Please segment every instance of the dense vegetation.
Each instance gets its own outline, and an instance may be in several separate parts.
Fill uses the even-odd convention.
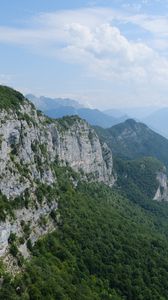
[[[117,186],[121,189],[123,193],[128,192],[127,197],[130,199],[137,199],[137,194],[135,198],[135,191],[139,192],[140,197],[138,197],[138,202],[142,198],[153,199],[159,184],[156,178],[159,171],[164,173],[164,167],[162,163],[156,159],[152,157],[145,157],[140,159],[134,160],[123,160],[119,158],[114,158],[114,167],[117,174]]]
[[[0,85],[0,109],[2,109],[9,110],[7,109],[17,110],[21,107],[19,106],[24,103],[25,99],[23,95],[17,91],[11,88],[4,86]]]
[[[168,140],[160,135],[156,133],[143,124],[130,119],[124,122],[107,129],[104,129],[99,127],[95,127],[100,139],[107,143],[107,145],[111,148],[114,155],[124,159],[134,159],[141,158],[145,156],[151,156],[156,158],[162,162],[168,167]]]
[[[13,280],[6,274],[0,293],[0,299],[14,300],[23,299],[38,300],[67,299],[88,300],[108,299],[119,300],[123,299],[150,300],[158,299],[163,300],[168,299],[168,242],[167,238],[168,232],[167,216],[168,212],[168,205],[158,203],[148,200],[146,207],[132,202],[125,198],[117,191],[113,190],[102,184],[94,183],[90,184],[79,182],[75,189],[72,183],[80,179],[70,169],[55,167],[58,181],[55,191],[59,197],[59,210],[51,216],[57,220],[60,214],[58,229],[38,242],[32,251],[33,258],[26,264],[23,274],[19,275]]]
[[[81,122],[79,123],[84,122],[76,115],[72,116],[65,116],[59,119],[57,119],[58,124],[60,125],[62,129],[67,130],[72,126],[78,122]]]

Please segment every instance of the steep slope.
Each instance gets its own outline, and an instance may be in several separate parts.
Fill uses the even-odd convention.
[[[157,201],[168,200],[167,168],[168,164],[168,140],[153,131],[143,124],[130,119],[125,122],[108,129],[103,129],[99,127],[95,127],[102,141],[106,142],[112,150],[115,157],[115,164],[114,168],[117,175],[117,185],[122,192],[130,199],[139,203],[144,202],[149,198]]]
[[[112,155],[110,150],[105,144],[101,144],[96,133],[86,122],[77,117],[65,118],[58,121],[51,120],[37,112],[34,106],[19,93],[7,87],[0,86],[0,179],[0,205],[1,209],[0,214],[0,218],[2,222],[0,225],[0,256],[9,252],[9,238],[11,234],[16,234],[22,241],[18,245],[20,251],[24,256],[28,256],[27,249],[27,244],[28,237],[33,244],[42,234],[53,230],[54,226],[52,220],[49,216],[51,212],[57,208],[58,199],[54,192],[56,187],[57,177],[55,171],[55,164],[59,162],[62,165],[71,166],[73,170],[80,172],[85,179],[101,181],[113,186],[114,179],[112,173]],[[48,223],[43,224],[39,226],[40,220],[44,217],[49,218]],[[30,234],[26,235],[25,231]]]
[[[151,156],[156,158],[166,165],[167,168],[168,164],[168,140],[147,127],[145,124],[130,119],[122,123],[114,126],[108,129],[104,129],[96,127],[95,128],[99,136],[103,141],[107,143],[112,150],[114,155],[118,156],[125,159],[134,159],[146,156]]]
[[[163,201],[168,201],[168,189],[166,169],[162,163],[156,159],[152,157],[144,157],[144,158],[133,160],[123,160],[115,157],[114,164],[115,170],[117,174],[117,188],[127,197],[132,201],[141,205],[146,205],[149,199],[160,201],[165,200]]]

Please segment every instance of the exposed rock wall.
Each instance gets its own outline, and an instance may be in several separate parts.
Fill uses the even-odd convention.
[[[102,181],[108,184],[113,184],[112,169],[112,157],[111,152],[105,144],[101,145],[97,135],[93,129],[84,121],[78,118],[77,118],[73,125],[69,128],[63,131],[54,124],[50,125],[50,131],[52,138],[52,146],[53,152],[58,156],[60,160],[66,162],[76,171],[82,170],[86,174],[92,173],[98,181]]]
[[[72,119],[72,124],[70,123],[60,124],[56,121],[47,125],[47,119],[42,116],[38,116],[36,110],[32,108],[28,103],[22,108],[19,114],[4,111],[0,113],[0,140],[1,144],[0,151],[0,189],[8,198],[20,195],[25,189],[30,188],[35,179],[52,185],[54,179],[50,165],[57,157],[62,163],[67,163],[76,171],[82,170],[86,174],[92,173],[98,181],[102,181],[108,184],[113,184],[112,167],[112,157],[111,152],[106,145],[101,145],[99,140],[93,129],[84,121],[78,118]]]
[[[0,224],[0,256],[3,256],[7,252],[9,245],[9,238],[11,233],[16,234],[17,238],[23,238],[25,235],[25,239],[23,239],[23,243],[20,244],[19,249],[23,256],[28,256],[27,246],[26,245],[27,239],[30,239],[33,245],[41,235],[50,232],[55,228],[55,225],[50,217],[51,210],[57,210],[57,202],[54,202],[50,205],[44,202],[42,207],[40,206],[35,210],[32,208],[25,209],[27,208],[20,209],[15,211],[15,220],[12,221],[8,219]],[[24,231],[24,225],[29,232],[28,236]],[[46,224],[42,224],[42,220],[46,217]]]
[[[154,197],[153,200],[160,201],[165,200],[163,201],[168,201],[168,183],[167,176],[166,174],[162,172],[158,172],[156,177],[158,184],[158,188]]]

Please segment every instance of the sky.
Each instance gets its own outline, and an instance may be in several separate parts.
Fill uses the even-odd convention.
[[[38,96],[42,95],[52,97],[67,97],[78,100],[85,105],[102,109],[147,106],[168,106],[168,0],[94,0],[87,1],[79,0],[31,0],[27,1],[19,0],[12,1],[6,0],[0,0],[1,7],[0,14],[0,84],[8,85],[26,94],[32,93]]]

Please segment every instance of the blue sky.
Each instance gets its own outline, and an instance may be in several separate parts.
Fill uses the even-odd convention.
[[[33,93],[37,95],[44,95],[54,97],[68,97],[76,99],[89,106],[104,109],[114,107],[158,105],[156,106],[168,106],[168,15],[168,0],[142,0],[137,1],[109,0],[86,1],[80,0],[67,1],[47,0],[25,1],[17,0],[13,1],[1,0],[0,21],[0,83],[9,85],[25,93]]]

